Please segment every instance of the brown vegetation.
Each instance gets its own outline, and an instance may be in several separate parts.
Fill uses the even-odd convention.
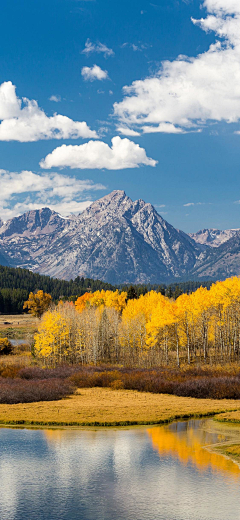
[[[68,381],[55,378],[50,380],[39,380],[29,381],[18,379],[0,378],[0,403],[10,404],[21,403],[27,403],[43,401],[51,401],[58,400],[68,395],[74,391],[73,385]]]
[[[201,399],[240,399],[240,375],[237,367],[233,368],[188,368],[184,370],[170,369],[130,369],[108,366],[108,365],[96,367],[92,366],[59,366],[55,368],[42,368],[38,366],[26,366],[19,363],[0,363],[0,402],[25,402],[57,399],[61,397],[60,380],[64,387],[63,396],[73,393],[74,388],[109,388],[113,390],[134,390],[140,392],[146,392],[158,394],[168,394],[185,397],[193,397]],[[12,396],[10,401],[7,396],[7,387],[15,397],[15,401]],[[56,381],[53,398],[53,388],[49,381]],[[31,400],[31,387],[33,391]],[[56,392],[59,387],[59,394]]]

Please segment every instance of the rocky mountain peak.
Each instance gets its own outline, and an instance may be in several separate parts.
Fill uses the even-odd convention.
[[[43,274],[65,279],[70,279],[79,276],[102,279],[113,284],[134,283],[165,283],[193,277],[215,278],[224,277],[224,273],[240,274],[240,230],[230,230],[224,231],[211,229],[188,235],[175,228],[162,218],[151,204],[141,199],[132,201],[123,190],[116,190],[94,202],[81,214],[66,219],[48,208],[30,211],[0,225],[0,263],[15,267],[24,267]]]
[[[222,244],[226,242],[234,236],[239,233],[240,233],[240,229],[236,229],[222,230],[211,228],[213,229],[204,229],[200,230],[196,233],[190,233],[189,235],[196,243],[209,246],[212,247],[218,247]]]
[[[111,213],[113,213],[117,211],[121,208],[125,208],[126,204],[132,203],[131,199],[127,196],[123,190],[117,190],[113,191],[109,194],[103,197],[92,203],[86,211],[89,213],[95,213],[99,212],[108,211]]]
[[[22,215],[9,220],[0,228],[0,235],[2,236],[23,235],[27,236],[33,234],[33,233],[38,234],[50,232],[57,228],[62,222],[62,218],[54,211],[47,207],[37,210],[33,210],[29,211]]]

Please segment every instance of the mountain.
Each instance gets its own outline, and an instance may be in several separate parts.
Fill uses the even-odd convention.
[[[220,279],[224,279],[228,277],[235,276],[240,276],[240,233],[235,233],[232,238],[222,244],[216,248],[209,248],[209,252],[204,261],[201,266],[201,264],[196,265],[192,272],[193,278]]]
[[[113,284],[124,283],[150,283],[169,282],[177,278],[186,277],[195,267],[197,262],[202,262],[206,255],[205,248],[197,243],[184,232],[177,230],[163,219],[151,204],[146,203],[142,200],[133,201],[122,191],[115,191],[97,201],[79,215],[64,219],[56,213],[47,208],[28,212],[21,216],[7,221],[0,229],[0,247],[4,252],[8,265],[15,267],[23,267],[39,273],[68,280],[81,276],[92,278],[98,278]]]
[[[114,285],[132,283],[153,284],[178,282],[182,280],[220,279],[232,275],[240,275],[240,230],[225,230],[205,229],[189,235],[173,227],[160,216],[152,205],[141,200],[133,201],[123,191],[117,190],[98,200],[79,215],[65,218],[48,208],[31,211],[0,224],[0,264],[12,267],[20,267],[56,278],[70,280],[79,277],[99,279]]]
[[[189,235],[195,242],[200,244],[205,245],[212,247],[218,247],[222,244],[227,241],[231,238],[238,233],[240,233],[240,229],[221,230],[215,229],[205,229],[201,230],[196,233],[189,233]]]

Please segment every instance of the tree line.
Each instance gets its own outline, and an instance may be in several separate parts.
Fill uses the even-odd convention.
[[[27,299],[30,292],[34,292],[41,290],[47,293],[51,294],[52,300],[56,302],[60,299],[74,301],[88,290],[93,291],[105,289],[115,289],[112,285],[101,281],[88,278],[78,277],[74,280],[69,281],[52,278],[48,276],[38,274],[22,268],[11,268],[0,265],[0,313],[7,314],[19,314],[23,312],[23,307],[24,303]]]
[[[78,277],[74,280],[69,281],[52,278],[48,276],[38,274],[22,268],[11,268],[0,265],[0,313],[5,314],[22,314],[24,303],[27,299],[30,292],[36,292],[40,290],[50,294],[56,304],[60,299],[75,302],[78,297],[89,291],[93,292],[99,290],[117,290],[112,285],[101,281],[88,278]],[[153,290],[175,300],[180,295],[184,293],[191,293],[201,286],[210,288],[212,282],[190,282],[176,283],[169,285],[136,285],[119,287],[118,289],[127,292],[130,300],[132,297],[137,298]]]

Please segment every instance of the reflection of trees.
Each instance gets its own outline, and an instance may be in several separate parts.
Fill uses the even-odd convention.
[[[205,471],[210,469],[214,472],[229,472],[239,478],[240,474],[240,467],[232,461],[219,453],[208,451],[204,446],[222,442],[223,438],[221,434],[216,435],[213,442],[213,434],[207,432],[202,429],[196,429],[188,425],[184,432],[174,431],[167,426],[165,427],[155,427],[147,430],[153,444],[153,446],[161,456],[171,456],[180,460],[184,464],[193,464],[200,471]]]

